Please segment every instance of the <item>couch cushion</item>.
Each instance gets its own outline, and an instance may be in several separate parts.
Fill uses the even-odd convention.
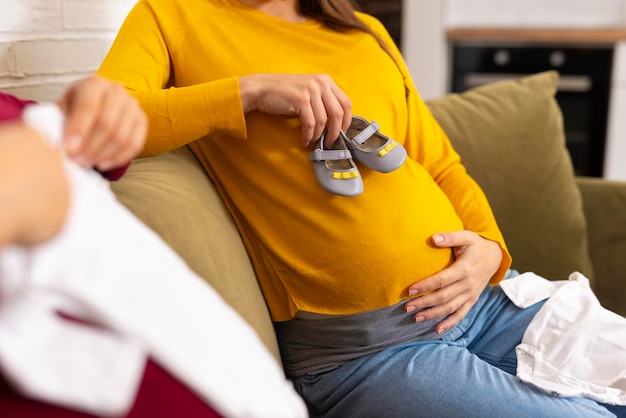
[[[112,187],[118,198],[125,205],[147,225],[160,235],[187,263],[192,269],[214,287],[228,303],[238,311],[247,322],[255,328],[263,342],[280,362],[280,357],[272,323],[245,248],[233,220],[209,178],[186,146],[177,150],[158,156],[134,160],[125,176],[119,181],[112,183]],[[205,318],[209,322],[217,318]]]
[[[550,279],[564,279],[573,271],[578,270],[592,279],[593,274],[588,250],[586,226],[582,206],[581,196],[576,184],[572,164],[566,148],[560,109],[554,97],[558,81],[558,73],[551,71],[515,80],[504,81],[476,88],[461,94],[453,94],[427,102],[429,107],[460,154],[468,171],[483,188],[492,205],[495,215],[513,258],[513,267],[521,271],[532,271]]]

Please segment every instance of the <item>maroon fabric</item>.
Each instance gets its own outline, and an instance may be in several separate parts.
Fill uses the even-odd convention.
[[[27,105],[37,103],[30,100],[23,100],[16,97],[15,96],[0,92],[0,122],[7,121],[19,118],[21,115],[23,110]],[[115,181],[120,179],[126,172],[130,164],[130,162],[119,167],[103,172],[98,170],[103,177],[110,181]]]
[[[18,118],[21,116],[22,111],[24,107],[35,102],[27,100],[22,100],[14,96],[4,93],[0,93],[0,121],[6,121]]]
[[[142,382],[134,404],[132,408],[125,418],[179,418],[183,417],[206,418],[222,418],[215,410],[201,400],[184,385],[176,380],[157,364],[149,360],[146,366]],[[20,395],[13,390],[2,376],[0,376],[0,416],[4,418],[96,418],[93,415],[29,399]]]
[[[97,170],[103,177],[110,181],[116,181],[120,179],[126,172],[130,165],[130,161],[124,165],[114,169],[103,172],[99,170]]]

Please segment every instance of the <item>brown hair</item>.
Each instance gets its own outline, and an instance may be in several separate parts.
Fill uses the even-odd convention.
[[[378,36],[356,16],[354,12],[360,10],[357,4],[352,0],[300,0],[300,8],[302,13],[307,16],[316,19],[329,28],[339,32],[352,29],[360,30],[373,36],[384,50],[391,56],[391,53],[388,47],[382,39]]]
[[[354,0],[300,0],[300,9],[303,14],[319,21],[324,25],[332,30],[340,32],[347,30],[353,29],[361,31],[371,35],[376,39],[380,46],[391,58],[403,75],[405,86],[405,94],[408,98],[409,90],[407,86],[405,77],[387,44],[355,15],[355,12],[360,10]]]

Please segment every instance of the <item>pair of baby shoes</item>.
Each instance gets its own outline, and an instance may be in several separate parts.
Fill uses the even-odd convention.
[[[332,149],[324,148],[325,133],[318,141],[314,150],[310,152],[309,158],[313,163],[316,176],[319,183],[327,191],[334,194],[345,196],[357,196],[362,193],[364,188],[361,176],[354,160],[355,159],[374,170],[385,173],[393,171],[400,167],[406,159],[406,150],[397,142],[379,132],[379,126],[374,120],[371,124],[366,120],[358,116],[353,116],[351,125],[346,132],[340,132],[340,136],[335,142]]]

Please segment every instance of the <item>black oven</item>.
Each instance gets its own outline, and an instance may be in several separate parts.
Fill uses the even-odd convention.
[[[529,45],[479,45],[468,42],[459,42],[452,45],[452,70],[451,91],[460,92],[479,85],[506,78],[512,78],[548,70],[557,70],[560,74],[560,81],[556,97],[563,114],[566,143],[577,175],[601,177],[603,172],[613,54],[613,46]]]

